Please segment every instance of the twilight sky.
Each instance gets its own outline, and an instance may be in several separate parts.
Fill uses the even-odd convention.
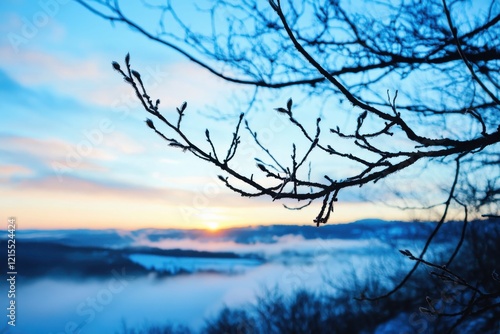
[[[245,93],[244,88],[228,84],[216,79],[178,55],[150,41],[121,25],[113,25],[95,16],[71,1],[55,0],[25,1],[5,0],[0,7],[0,114],[0,209],[2,220],[6,221],[9,216],[17,217],[19,228],[119,228],[168,227],[205,228],[276,223],[311,224],[319,206],[315,205],[301,211],[289,211],[265,198],[250,200],[229,192],[217,179],[218,172],[195,158],[167,146],[143,124],[146,116],[129,88],[111,67],[111,60],[121,60],[130,51],[133,66],[140,70],[153,95],[161,99],[163,114],[175,116],[175,107],[185,101],[189,104],[185,127],[204,143],[204,128],[210,127],[216,142],[229,143],[234,122],[217,123],[206,116],[211,105],[223,110],[234,108],[230,97],[235,93]],[[368,218],[405,219],[407,213],[348,197],[338,203],[332,223]],[[276,133],[286,131],[286,127],[274,118],[260,116],[254,118],[255,129],[268,129],[270,142]],[[286,101],[287,97],[277,93],[276,99]],[[241,164],[255,164],[250,157]]]

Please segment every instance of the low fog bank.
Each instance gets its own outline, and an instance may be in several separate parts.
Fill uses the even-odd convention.
[[[199,231],[145,230],[124,232],[115,230],[95,231],[90,230],[68,231],[20,231],[16,250],[18,258],[18,324],[12,333],[116,333],[121,328],[147,328],[155,324],[180,323],[195,331],[205,328],[207,319],[220,319],[222,310],[227,307],[231,310],[249,310],[255,305],[262,305],[262,298],[272,297],[264,291],[274,291],[293,299],[300,290],[320,297],[323,303],[324,298],[349,291],[349,301],[363,290],[362,283],[375,280],[380,291],[388,289],[414,265],[399,253],[397,249],[408,249],[417,254],[424,240],[422,232],[430,227],[429,223],[413,226],[407,223],[362,222],[343,226],[334,233],[327,233],[324,239],[315,234],[323,228],[302,232],[303,227],[281,225],[277,226],[238,229],[215,232]],[[460,229],[449,224],[433,247],[433,257],[437,259],[450,248],[450,240],[455,241]],[[0,240],[0,247],[6,247],[5,240]]]

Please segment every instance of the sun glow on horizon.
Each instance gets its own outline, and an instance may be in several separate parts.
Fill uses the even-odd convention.
[[[211,231],[215,231],[219,230],[220,226],[219,222],[211,221],[209,222],[205,222],[205,225],[207,229]]]

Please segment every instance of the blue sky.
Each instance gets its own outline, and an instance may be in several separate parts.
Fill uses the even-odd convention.
[[[223,110],[234,109],[233,93],[245,94],[244,88],[222,82],[178,55],[150,41],[121,25],[113,25],[95,16],[71,1],[43,0],[38,2],[6,0],[0,6],[0,94],[2,119],[0,125],[0,209],[4,220],[15,215],[21,228],[116,228],[169,227],[202,228],[279,223],[310,224],[318,209],[317,204],[301,211],[289,211],[265,198],[252,200],[241,198],[227,190],[217,179],[217,170],[180,151],[169,148],[144,125],[146,115],[137,103],[131,90],[112,69],[111,61],[120,60],[130,51],[133,66],[140,69],[152,95],[161,98],[164,114],[175,116],[175,107],[187,100],[189,107],[184,126],[202,142],[205,127],[211,128],[215,140],[223,145],[229,142],[234,122],[217,123],[204,116],[211,105]],[[337,206],[332,223],[367,218],[406,219],[406,213],[375,204],[346,199]],[[269,140],[274,142],[287,129],[277,119],[259,116],[253,121],[259,129],[270,129]],[[275,97],[283,101],[287,99],[278,92]],[[242,165],[254,163],[250,156]]]

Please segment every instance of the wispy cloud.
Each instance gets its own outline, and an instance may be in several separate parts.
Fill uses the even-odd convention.
[[[25,180],[17,184],[15,188],[28,191],[35,191],[53,193],[60,193],[86,195],[108,198],[112,197],[119,198],[129,198],[139,200],[151,199],[168,196],[174,199],[181,199],[192,194],[186,191],[168,190],[157,189],[124,183],[99,180],[93,180],[75,177],[69,177],[65,178],[64,182],[60,182],[56,176],[48,176],[47,177]]]
[[[18,161],[27,164],[33,164],[27,166],[28,168],[35,166],[51,168],[52,164],[56,162],[61,164],[66,163],[67,157],[74,149],[70,143],[61,139],[56,138],[42,139],[37,139],[28,137],[4,135],[0,137],[0,155],[8,156],[10,160]],[[95,170],[97,166],[90,161],[106,161],[113,160],[114,156],[99,148],[96,148],[87,154],[89,158],[74,166],[75,169],[86,169]]]
[[[123,133],[119,132],[113,132],[107,137],[103,145],[116,152],[127,154],[132,154],[144,152],[144,147],[135,140],[129,136]]]
[[[120,80],[115,80],[111,73],[111,66],[104,66],[109,64],[96,56],[84,58],[75,55],[71,56],[30,49],[18,54],[13,52],[8,46],[1,46],[0,51],[0,60],[3,65],[3,69],[11,77],[22,86],[32,88],[36,87],[55,91],[64,96],[70,96],[86,104],[91,103],[99,105],[110,105],[113,100],[112,96],[126,93],[126,85],[120,85]]]
[[[82,102],[111,107],[124,106],[129,109],[141,109],[132,89],[122,81],[118,73],[114,72],[110,64],[112,60],[106,55],[95,53],[89,57],[83,58],[77,55],[56,54],[37,49],[30,49],[18,54],[14,53],[8,46],[0,46],[0,60],[4,66],[4,70],[20,84],[29,87],[47,87],[69,96],[76,98]],[[215,103],[221,96],[225,96],[232,85],[220,82],[207,72],[188,62],[169,63],[164,61],[148,64],[143,64],[139,55],[137,61],[132,63],[141,73],[146,86],[153,97],[161,99],[163,107],[172,109],[185,101],[189,101],[191,105],[202,106]]]
[[[9,73],[24,85],[29,86],[33,86],[59,83],[61,88],[69,83],[76,83],[85,80],[93,80],[104,79],[106,76],[104,71],[99,68],[99,63],[92,59],[80,59],[77,57],[65,57],[47,53],[42,51],[28,50],[19,54],[13,53],[7,45],[0,48],[0,59]]]
[[[18,165],[12,164],[8,164],[6,165],[0,165],[0,180],[5,183],[9,182],[12,178],[19,177],[23,177],[30,176],[34,174],[34,171],[29,168],[25,166]]]

